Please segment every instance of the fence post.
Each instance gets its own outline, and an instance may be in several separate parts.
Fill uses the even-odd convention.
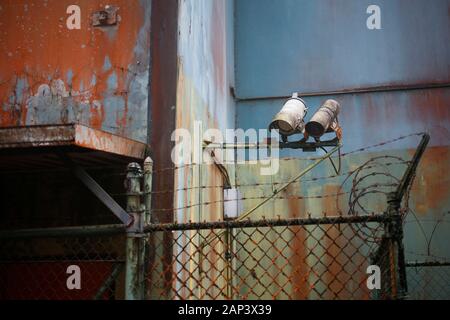
[[[151,158],[147,157],[144,161],[144,194],[145,216],[145,225],[149,225],[151,222],[151,214],[152,182],[152,178],[153,162]]]
[[[132,223],[127,227],[126,240],[126,263],[125,286],[125,299],[130,300],[137,300],[143,298],[144,290],[143,271],[144,241],[143,234],[144,212],[141,205],[141,189],[142,171],[140,165],[137,163],[130,163],[127,167],[127,172],[125,184],[127,193],[127,211],[133,218]]]
[[[400,203],[401,199],[399,199],[396,192],[388,193],[388,203],[387,214],[389,219],[386,232],[389,239],[389,255],[391,270],[390,275],[394,286],[391,290],[392,299],[405,299],[407,292],[406,267],[403,242],[403,229],[402,216],[400,212]]]
[[[145,212],[144,223],[144,227],[152,223],[151,209],[152,191],[152,182],[153,166],[153,162],[151,158],[147,157],[144,161],[144,204]],[[149,293],[147,292],[145,284],[147,283],[145,278],[146,274],[146,268],[148,267],[148,263],[150,254],[150,235],[144,236],[143,241],[142,259],[143,263],[141,264],[143,269],[141,274],[142,276],[142,283],[144,283],[143,294],[143,299],[150,297]]]

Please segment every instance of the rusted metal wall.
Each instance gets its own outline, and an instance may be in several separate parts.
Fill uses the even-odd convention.
[[[324,0],[320,1],[298,0],[236,0],[236,37],[237,49],[236,53],[237,91],[238,98],[254,98],[284,96],[295,91],[306,93],[321,93],[369,88],[389,89],[395,86],[426,86],[448,84],[449,74],[450,39],[448,13],[449,0],[436,0],[431,3],[421,0],[368,0],[352,1]],[[371,30],[367,28],[367,20],[371,15],[366,12],[370,5],[377,5],[380,10],[381,30]]]
[[[225,133],[225,128],[234,128],[234,102],[229,88],[233,86],[234,77],[233,60],[233,1],[221,0],[187,0],[179,2],[178,25],[178,71],[176,111],[176,129],[187,129],[192,135],[192,139],[202,139],[202,133],[209,129],[215,128]],[[204,165],[194,158],[194,150],[191,150],[194,164],[175,170],[175,187],[176,191],[174,204],[175,206],[174,217],[178,222],[197,221],[215,221],[223,218],[222,188],[223,180],[219,170],[213,165]],[[183,266],[183,261],[179,261],[174,267],[181,280],[189,278],[189,272],[182,272],[188,270],[197,273],[194,260],[189,264]],[[184,238],[179,240],[178,246],[185,246],[190,239]],[[199,187],[206,185],[217,185],[219,188],[204,189]],[[199,135],[194,136],[196,124],[200,128]],[[203,290],[192,282],[192,290]],[[178,254],[179,247],[174,247],[174,255]],[[205,154],[206,159],[211,160],[210,154]],[[208,259],[216,260],[213,254]],[[175,288],[182,284],[174,283]],[[185,255],[183,259],[189,259]]]
[[[233,86],[234,77],[233,64],[233,2],[224,0],[216,1],[200,0],[180,1],[179,16],[178,61],[178,78],[176,120],[176,128],[188,129],[194,139],[194,130],[196,121],[204,132],[208,129],[215,128],[225,133],[225,129],[234,127],[234,102],[229,88]],[[197,188],[202,185],[219,185],[223,183],[220,173],[214,165],[203,165],[196,161],[198,165],[194,165],[184,169],[176,170],[176,188],[187,188],[194,187],[194,189],[179,191],[176,196],[176,207],[184,207],[192,203],[212,202],[222,199],[222,189],[201,190]],[[196,220],[216,220],[222,218],[222,204],[216,203],[211,205],[197,206],[187,210],[179,210],[176,214],[178,221]]]
[[[0,126],[23,126],[43,124],[58,124],[76,122],[147,143],[148,115],[148,90],[150,63],[150,0],[114,0],[109,2],[93,0],[45,0],[41,1],[25,0],[1,0],[0,5]],[[115,18],[103,21],[98,20],[99,12],[104,11],[107,4],[112,11],[117,10]]]
[[[178,11],[178,0],[152,0],[151,33],[151,66],[150,103],[151,116],[149,121],[151,122],[149,139],[151,147],[150,154],[154,162],[154,170],[152,190],[161,192],[152,196],[153,217],[155,221],[166,222],[174,221],[172,212],[174,195],[174,176],[173,163],[171,159],[171,153],[173,145],[170,138],[175,126],[177,83]]]
[[[405,224],[405,240],[407,260],[449,258],[450,252],[447,245],[450,228],[448,222],[450,182],[448,172],[450,131],[450,75],[449,71],[450,57],[450,0],[440,0],[430,3],[426,1],[300,1],[288,0],[276,1],[237,0],[235,4],[236,20],[236,91],[237,97],[236,128],[265,128],[292,92],[298,91],[310,108],[308,119],[327,98],[337,99],[343,107],[339,119],[343,129],[343,153],[416,132],[427,131],[431,134],[431,142],[420,165],[411,193],[410,206],[413,211],[408,214]],[[279,199],[262,208],[254,217],[303,216],[307,214],[320,215],[325,211],[331,214],[347,210],[348,194],[337,197],[314,198],[315,196],[337,194],[343,177],[296,183],[285,196],[295,196],[290,199]],[[237,184],[255,184],[261,179],[269,185],[242,187],[244,197],[260,197],[271,193],[273,181],[286,181],[309,163],[305,158],[314,155],[291,150],[282,152],[281,157],[293,159],[280,162],[280,174],[271,178],[257,177],[259,168],[241,164],[236,170]],[[367,160],[380,155],[393,155],[408,159],[412,157],[418,138],[409,138],[346,156],[343,160],[343,172],[355,169]],[[376,3],[381,9],[381,30],[370,30],[366,27],[367,7]],[[386,209],[386,197],[381,194],[365,200],[363,205],[375,212]],[[333,173],[329,163],[324,163],[306,178],[325,177]],[[388,168],[394,176],[401,176],[405,166],[393,166]],[[248,208],[261,200],[246,200],[243,205]],[[307,246],[300,243],[298,249]]]

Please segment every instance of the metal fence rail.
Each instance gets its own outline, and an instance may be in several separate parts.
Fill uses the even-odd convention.
[[[150,245],[147,274],[147,298],[154,299],[354,299],[391,298],[392,280],[383,281],[381,290],[370,291],[367,286],[367,267],[373,263],[372,258],[376,252],[378,256],[390,255],[390,251],[379,253],[378,241],[383,237],[384,223],[388,222],[386,215],[332,217],[251,221],[239,221],[152,225],[146,228]],[[391,259],[380,259],[385,265],[379,266],[382,273],[389,274]]]
[[[417,262],[406,262],[406,270],[409,288],[408,295],[409,299],[420,300],[450,300],[450,261],[427,261],[421,262],[415,261]]]

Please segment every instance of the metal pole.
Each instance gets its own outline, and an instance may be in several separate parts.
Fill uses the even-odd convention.
[[[142,171],[140,165],[137,163],[130,163],[127,167],[127,172],[125,184],[127,191],[127,211],[133,218],[133,222],[127,227],[126,250],[126,263],[125,286],[125,300],[138,300],[143,298],[144,289],[143,288],[142,273],[143,269],[142,252],[144,249],[143,244],[143,231],[144,211],[141,206],[141,189]]]
[[[144,196],[145,214],[145,218],[144,225],[149,225],[151,222],[151,209],[152,187],[152,180],[153,162],[151,158],[147,157],[144,161]]]
[[[153,166],[153,162],[151,158],[147,157],[144,161],[144,206],[145,210],[144,219],[144,224],[143,228],[148,225],[152,223],[151,209],[152,197],[152,184]],[[141,272],[143,287],[143,299],[150,295],[146,291],[146,286],[145,271],[147,266],[149,255],[150,242],[150,238],[147,234],[147,236],[142,238],[141,262]]]
[[[394,298],[403,299],[406,297],[408,289],[407,286],[405,258],[403,240],[403,217],[400,211],[401,202],[408,188],[413,181],[417,168],[429,142],[430,138],[429,133],[424,133],[410,164],[404,174],[396,191],[388,194],[388,203],[387,214],[390,219],[387,226],[387,233],[390,240],[394,245],[396,256],[396,263],[395,267],[398,274],[398,280],[396,279],[396,284],[398,284],[398,290],[393,291]]]

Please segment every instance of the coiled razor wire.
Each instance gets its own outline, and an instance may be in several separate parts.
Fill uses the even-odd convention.
[[[389,172],[388,167],[383,161],[388,160],[396,160],[398,164],[407,166],[409,162],[398,156],[383,155],[372,158],[368,160],[358,167],[352,172],[350,172],[341,184],[338,190],[338,193],[343,191],[345,186],[352,177],[352,184],[348,199],[348,209],[347,214],[350,216],[358,216],[361,212],[364,214],[369,214],[374,211],[364,205],[364,201],[370,196],[376,194],[382,194],[386,196],[397,188],[401,180]],[[362,239],[373,243],[377,243],[381,240],[377,235],[381,234],[380,231],[381,225],[374,227],[364,223],[359,226],[351,226],[356,235]],[[404,220],[409,207],[409,195],[411,188],[409,187],[403,201],[402,208],[402,220]],[[389,182],[372,182],[371,179],[380,177],[385,177],[389,179]],[[336,205],[339,209],[339,198],[336,196]]]

